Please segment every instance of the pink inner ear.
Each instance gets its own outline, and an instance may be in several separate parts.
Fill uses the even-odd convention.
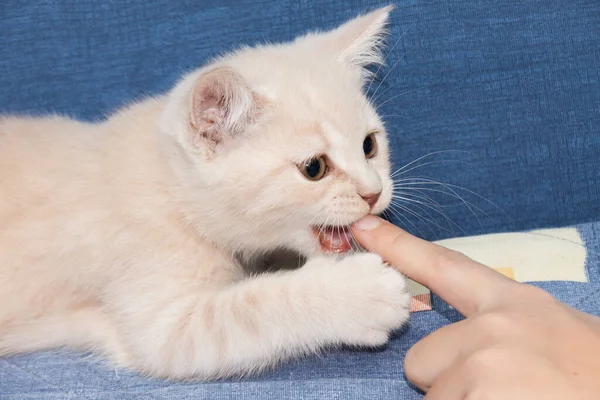
[[[192,140],[195,145],[200,145],[201,139],[204,138],[215,144],[219,143],[222,139],[222,133],[218,131],[222,128],[226,112],[225,107],[225,99],[218,92],[218,88],[214,83],[210,82],[205,82],[206,86],[197,88],[193,96],[191,123],[195,131]]]
[[[198,105],[198,110],[196,110],[197,115],[203,122],[207,123],[216,124],[220,122],[224,119],[225,115],[225,108],[223,104],[223,100],[218,100],[213,96],[203,96],[203,100],[200,101]]]
[[[225,99],[219,93],[215,93],[216,88],[208,86],[203,88],[199,88],[194,95],[193,103],[192,118],[196,120],[199,124],[206,123],[217,123],[225,117],[225,105],[224,107]]]
[[[258,105],[255,94],[248,87],[240,75],[228,68],[220,68],[208,72],[200,76],[197,81],[191,98],[192,102],[191,106],[190,125],[192,129],[191,136],[192,145],[199,147],[207,146],[214,151],[215,146],[227,138],[232,138],[241,133],[249,122],[258,114]]]

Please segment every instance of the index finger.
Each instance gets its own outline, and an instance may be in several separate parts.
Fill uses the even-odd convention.
[[[468,316],[495,303],[505,291],[507,285],[516,284],[512,280],[479,263],[472,260],[461,253],[453,251],[418,238],[377,217],[368,216],[354,224],[352,229],[354,236],[361,245],[367,249],[378,254],[408,277],[427,287],[464,315]]]

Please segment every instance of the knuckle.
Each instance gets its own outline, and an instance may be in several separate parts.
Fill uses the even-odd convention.
[[[491,346],[472,353],[465,361],[464,365],[466,373],[471,377],[484,377],[491,373],[498,373],[503,368],[507,366],[514,365],[514,352],[511,348],[504,346]]]
[[[487,341],[496,342],[511,338],[520,334],[522,330],[522,325],[516,317],[515,315],[502,311],[495,311],[479,315],[474,321],[477,330]]]
[[[445,248],[441,248],[436,254],[432,255],[433,259],[431,265],[436,270],[442,270],[446,268],[450,265],[463,264],[467,259],[465,255],[457,251]]]
[[[495,379],[491,378],[493,379],[480,380],[473,384],[473,386],[469,393],[465,396],[464,400],[498,400],[497,391],[497,387],[495,383]]]
[[[400,248],[405,246],[406,244],[406,239],[409,235],[408,233],[402,230],[398,230],[395,234],[391,243],[393,248]]]
[[[538,302],[546,302],[553,303],[557,300],[547,291],[537,287],[531,285],[525,284],[520,284],[520,294],[524,297],[534,300]]]

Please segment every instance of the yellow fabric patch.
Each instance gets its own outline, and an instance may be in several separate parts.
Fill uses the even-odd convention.
[[[587,272],[585,266],[587,252],[579,233],[575,228],[541,230],[526,232],[494,234],[450,239],[438,241],[437,244],[458,251],[506,276],[519,282],[554,281],[588,282]],[[413,297],[410,306],[412,312],[432,310],[431,295],[429,289],[408,279],[408,289]]]
[[[461,252],[473,259],[492,268],[503,268],[508,265],[513,269],[514,279],[520,282],[553,281],[588,282],[585,265],[586,249],[578,231],[574,228],[562,228],[533,231],[529,232],[495,234],[442,240],[437,243],[443,246]]]
[[[498,272],[507,277],[514,280],[514,273],[512,268],[494,268],[495,271]]]

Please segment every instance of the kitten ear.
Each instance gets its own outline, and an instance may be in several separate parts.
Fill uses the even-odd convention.
[[[390,5],[358,17],[325,34],[326,39],[333,47],[338,56],[341,61],[352,66],[363,68],[369,65],[382,63],[382,59],[381,50],[384,44],[384,40],[387,33],[386,28],[389,19],[389,15],[395,6]]]
[[[195,148],[206,147],[213,152],[217,145],[226,140],[242,133],[248,124],[256,118],[258,111],[258,105],[257,98],[239,74],[230,68],[223,67],[201,74],[196,82],[192,93],[189,120],[191,131],[190,143]]]

